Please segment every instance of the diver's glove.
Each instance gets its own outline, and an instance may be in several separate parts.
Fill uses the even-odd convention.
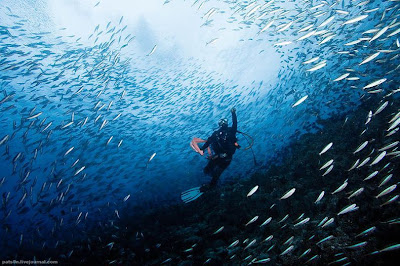
[[[231,110],[231,113],[235,113],[236,111],[237,110],[233,107]]]

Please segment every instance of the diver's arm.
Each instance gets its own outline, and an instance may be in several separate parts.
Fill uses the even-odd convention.
[[[237,122],[236,109],[234,108],[231,109],[232,117],[232,128],[235,133],[237,132]]]
[[[209,147],[210,143],[209,138],[205,143],[205,144],[199,149],[203,151]]]
[[[208,148],[213,141],[214,141],[215,137],[215,131],[207,140],[205,143],[205,144],[199,149],[203,151]]]

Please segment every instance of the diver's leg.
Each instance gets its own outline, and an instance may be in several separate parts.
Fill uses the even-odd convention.
[[[210,183],[210,188],[212,188],[216,186],[219,179],[224,170],[228,167],[231,161],[231,159],[221,158],[222,159],[217,159],[214,169],[211,182]]]
[[[212,160],[211,159],[203,170],[204,174],[208,175],[212,175],[212,171],[215,165],[215,162]]]

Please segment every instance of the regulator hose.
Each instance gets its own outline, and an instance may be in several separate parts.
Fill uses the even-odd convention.
[[[258,165],[256,160],[254,152],[252,148],[252,147],[254,143],[254,139],[249,135],[243,132],[239,131],[236,132],[239,133],[243,135],[246,139],[249,145],[249,146],[244,148],[243,150],[246,150],[251,149],[253,157],[254,164],[257,166]],[[249,140],[250,138],[250,142]]]

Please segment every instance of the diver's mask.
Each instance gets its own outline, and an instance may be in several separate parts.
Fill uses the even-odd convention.
[[[227,127],[228,125],[228,120],[225,118],[221,119],[220,119],[218,123],[219,127]]]

